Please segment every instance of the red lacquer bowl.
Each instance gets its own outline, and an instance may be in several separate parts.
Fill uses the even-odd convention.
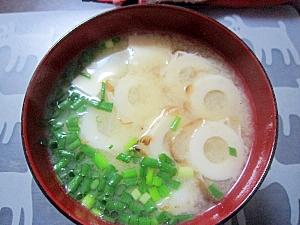
[[[30,168],[38,185],[53,205],[74,222],[82,224],[109,224],[93,215],[74,200],[68,196],[57,180],[52,168],[46,148],[40,145],[39,140],[45,137],[42,121],[46,107],[46,103],[55,82],[71,60],[83,50],[100,40],[136,31],[167,31],[181,34],[204,41],[222,55],[233,67],[244,82],[249,95],[252,100],[255,117],[255,137],[250,156],[245,169],[238,182],[219,204],[187,223],[196,225],[203,224],[216,224],[229,218],[243,206],[255,192],[266,175],[273,157],[277,136],[277,111],[274,96],[270,82],[262,66],[251,51],[239,38],[226,28],[212,19],[193,11],[178,7],[162,5],[138,5],[122,7],[102,14],[89,20],[66,35],[48,52],[38,66],[30,82],[24,102],[22,117],[22,137],[25,155]]]

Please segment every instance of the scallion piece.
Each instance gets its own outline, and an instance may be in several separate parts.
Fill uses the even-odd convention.
[[[108,184],[114,187],[115,187],[119,184],[122,179],[123,179],[121,175],[117,173],[116,173],[108,180]]]
[[[120,197],[121,202],[128,204],[134,200],[133,196],[127,192],[125,191],[123,191]]]
[[[228,147],[229,153],[230,155],[236,157],[237,157],[237,152],[236,148],[228,146],[230,147]]]
[[[86,78],[90,79],[91,77],[91,75],[87,73],[82,73],[84,72],[78,74],[80,74],[80,75]]]
[[[159,223],[159,224],[163,224],[167,222],[172,216],[169,212],[165,211],[163,211],[156,217],[158,218],[156,218]]]
[[[117,159],[126,163],[129,163],[132,158],[133,157],[129,154],[125,153],[119,153],[116,158]]]
[[[111,210],[121,211],[125,209],[126,208],[126,204],[122,202],[114,200],[115,201],[110,201],[106,203],[106,209]]]
[[[57,171],[61,170],[62,168],[66,167],[67,164],[67,160],[64,158],[60,159],[54,166],[54,170]]]
[[[148,168],[147,174],[146,177],[146,183],[147,185],[151,185],[152,183],[153,178],[154,174],[154,170],[152,168]]]
[[[83,198],[81,202],[83,206],[84,206],[89,209],[91,209],[94,205],[96,202],[96,201],[95,197],[91,194],[90,193],[88,194]]]
[[[159,161],[162,162],[169,163],[167,164],[175,165],[174,161],[172,160],[174,159],[172,159],[167,155],[164,153],[160,153],[158,157],[159,157]]]
[[[128,224],[129,218],[128,214],[122,213],[121,213],[118,218],[119,219],[117,219],[119,223],[124,224]]]
[[[133,178],[138,176],[138,174],[136,168],[133,168],[129,169],[122,171],[122,175],[124,179],[129,178]]]
[[[160,166],[160,162],[156,159],[148,157],[144,157],[141,161],[140,164],[141,166],[155,168],[159,168]]]
[[[179,167],[177,175],[180,177],[185,178],[189,178],[194,177],[194,171],[192,167]]]
[[[87,145],[83,145],[81,146],[80,147],[80,151],[81,151],[86,155],[91,158],[93,158],[96,154],[96,150],[93,148]]]
[[[154,176],[152,180],[152,185],[154,186],[158,186],[158,187],[162,185],[163,181],[162,178]]]
[[[138,204],[135,202],[133,201],[129,203],[128,208],[134,213],[138,215],[141,213],[142,209],[142,207]]]
[[[72,151],[76,149],[82,145],[82,144],[79,138],[77,139],[68,146],[68,149]]]
[[[213,184],[212,184],[208,186],[208,189],[211,194],[216,198],[219,199],[223,197],[223,193]]]
[[[152,187],[148,189],[149,191],[149,193],[153,201],[156,202],[160,200],[162,198],[159,192],[157,187]]]
[[[150,213],[149,214],[154,212],[158,210],[158,209],[155,202],[151,199],[149,199],[144,205],[144,209],[146,213]]]
[[[176,180],[172,180],[169,184],[169,187],[174,190],[178,190],[181,184],[181,182]]]
[[[132,177],[134,178],[127,178],[123,180],[125,185],[127,188],[132,187],[137,185],[138,183],[137,177]]]
[[[86,163],[86,164],[83,165],[79,174],[80,175],[84,177],[87,176],[87,175],[89,172],[91,168],[91,165]]]
[[[71,159],[75,158],[75,156],[74,152],[72,152],[65,150],[59,150],[58,153],[59,155],[65,158],[67,158]]]
[[[103,211],[100,210],[96,208],[92,208],[91,211],[94,215],[99,216],[99,217],[103,215]]]
[[[143,194],[143,193],[147,192],[148,188],[148,187],[146,183],[147,182],[141,181],[143,182],[140,182],[138,187],[139,191]]]
[[[126,145],[124,147],[125,152],[127,152],[132,149],[134,145],[138,142],[138,138],[137,137],[133,137],[131,140],[130,139],[128,143],[126,143]]]
[[[138,200],[141,196],[142,195],[138,189],[139,188],[134,188],[132,192],[131,193],[132,197],[136,200]]]
[[[196,216],[193,214],[178,214],[180,215],[176,215],[177,221],[180,223],[186,221],[191,220]]]
[[[99,179],[94,179],[91,184],[90,186],[91,190],[96,190],[99,185],[100,182]]]
[[[101,101],[105,101],[106,91],[106,83],[104,82],[102,82],[101,85],[100,97]]]
[[[151,195],[147,192],[144,193],[140,196],[139,200],[142,204],[146,204],[149,200],[150,198],[151,200]]]
[[[67,193],[73,192],[74,194],[74,192],[79,186],[83,179],[83,177],[79,175],[76,175],[67,185],[66,187]]]
[[[138,217],[135,215],[130,215],[129,218],[128,224],[131,225],[138,225]]]
[[[84,194],[88,193],[91,189],[91,184],[93,180],[90,178],[85,178],[83,181],[83,182],[80,189],[81,189],[81,193]]]
[[[112,176],[117,172],[117,170],[114,165],[110,164],[106,169],[103,176],[104,178],[108,179]]]
[[[177,171],[176,167],[173,166],[167,163],[162,162],[161,164],[160,162],[160,170],[169,174],[171,177],[176,175]]]
[[[101,152],[96,152],[95,156],[92,159],[92,160],[99,169],[102,170],[108,167],[109,166],[109,162],[108,161]]]
[[[159,186],[158,189],[160,196],[164,198],[168,197],[170,195],[170,191],[167,187],[166,185],[161,185],[163,186]]]
[[[111,102],[105,101],[101,101],[98,106],[97,108],[104,111],[108,112],[112,112],[113,106],[114,104]]]
[[[182,118],[180,116],[176,116],[170,126],[170,128],[172,131],[176,131]]]
[[[151,219],[147,217],[140,217],[139,220],[139,225],[151,225]]]

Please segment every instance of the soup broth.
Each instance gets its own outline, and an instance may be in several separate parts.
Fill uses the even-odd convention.
[[[240,175],[247,161],[253,136],[253,122],[250,104],[242,84],[232,68],[217,54],[205,45],[193,40],[187,40],[179,35],[153,34],[135,34],[103,41],[93,48],[83,53],[79,60],[70,65],[59,82],[57,91],[49,101],[49,111],[47,115],[49,131],[48,140],[52,164],[59,180],[69,195],[80,202],[94,214],[112,223],[129,224],[175,224],[192,219],[217,204],[232,188]]]

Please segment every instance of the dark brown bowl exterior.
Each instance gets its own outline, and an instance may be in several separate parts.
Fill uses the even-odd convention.
[[[255,137],[249,160],[239,181],[233,189],[220,203],[192,221],[185,223],[194,225],[205,224],[215,224],[225,220],[231,216],[249,199],[258,188],[266,173],[273,157],[277,136],[277,111],[273,91],[267,76],[261,65],[248,47],[237,37],[233,33],[217,22],[196,12],[175,6],[157,5],[138,5],[123,7],[104,13],[93,18],[76,28],[59,41],[45,56],[35,71],[28,88],[24,102],[22,116],[22,140],[27,161],[36,181],[49,200],[63,213],[76,223],[85,224],[109,224],[94,216],[66,194],[64,190],[57,181],[50,162],[47,149],[39,144],[39,140],[45,137],[42,121],[46,107],[46,102],[51,92],[53,85],[70,61],[83,50],[100,40],[138,31],[168,31],[186,35],[206,42],[223,56],[235,69],[237,74],[241,76],[252,99],[255,117]]]

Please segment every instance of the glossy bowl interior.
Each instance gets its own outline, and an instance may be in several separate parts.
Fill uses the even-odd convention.
[[[276,104],[271,86],[267,76],[261,65],[248,47],[237,37],[233,33],[217,22],[196,12],[174,6],[156,5],[138,5],[119,8],[102,14],[91,19],[70,32],[55,45],[47,54],[36,69],[28,88],[24,102],[22,117],[22,140],[27,161],[35,179],[42,191],[58,209],[76,223],[87,224],[107,224],[94,216],[66,194],[64,190],[57,181],[50,162],[48,153],[46,148],[40,145],[39,140],[46,136],[41,122],[46,108],[46,103],[55,82],[71,60],[83,50],[100,40],[137,31],[166,31],[183,34],[204,41],[222,55],[234,68],[239,76],[241,76],[252,99],[255,117],[255,136],[252,150],[246,167],[239,181],[226,197],[217,205],[186,224],[215,224],[225,220],[234,214],[253,194],[258,188],[267,171],[273,157],[277,135],[277,113]]]

